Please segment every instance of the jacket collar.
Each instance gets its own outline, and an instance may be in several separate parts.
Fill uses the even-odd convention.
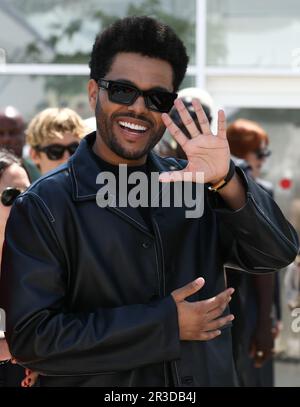
[[[81,142],[74,155],[69,160],[68,164],[72,182],[72,193],[74,201],[78,201],[94,199],[99,189],[99,185],[96,183],[96,179],[101,170],[93,152],[92,149],[96,136],[96,131],[87,135]],[[173,170],[178,167],[176,160],[170,161],[160,157],[152,151],[149,154],[151,171],[164,172]]]
[[[74,201],[80,201],[95,200],[98,191],[101,186],[95,182],[101,170],[92,149],[96,136],[96,131],[87,135],[81,142],[75,153],[68,162],[69,171],[72,185],[72,196]],[[138,210],[129,206],[125,207],[117,207],[109,206],[107,208],[130,221],[140,228],[149,233],[149,229],[147,227]],[[155,171],[160,173],[166,171],[174,170],[177,164],[176,160],[169,161],[158,156],[153,152],[149,152],[149,163],[151,171]]]

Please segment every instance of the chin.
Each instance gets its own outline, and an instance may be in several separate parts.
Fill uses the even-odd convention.
[[[113,146],[115,147],[112,149],[115,154],[124,159],[131,160],[137,160],[147,155],[150,150],[149,148],[130,149],[129,149],[124,146],[119,146],[121,145],[117,146]]]
[[[148,152],[143,152],[137,151],[129,152],[129,151],[122,154],[121,157],[128,160],[136,160],[140,159],[146,155],[147,153]]]

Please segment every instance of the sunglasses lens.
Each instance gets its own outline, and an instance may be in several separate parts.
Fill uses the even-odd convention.
[[[45,148],[45,152],[47,156],[50,160],[58,160],[62,158],[64,154],[65,149],[64,146],[54,145],[52,146],[48,146],[46,150]]]
[[[74,144],[70,144],[68,147],[69,154],[72,155],[74,154],[79,145],[79,143],[72,143]]]
[[[15,188],[8,188],[4,190],[1,195],[1,201],[4,206],[11,206],[15,200],[20,194],[21,192],[19,189]]]
[[[65,146],[57,144],[49,145],[45,147],[40,148],[38,151],[42,151],[43,152],[47,155],[48,159],[53,161],[60,160],[63,156],[66,150],[68,151],[70,155],[74,154],[76,150],[79,145],[80,144],[76,142]]]
[[[156,92],[152,92],[148,94],[147,99],[147,104],[149,109],[160,112],[169,112],[173,106],[173,104],[177,96],[173,94],[165,92],[157,91]]]
[[[158,112],[169,112],[173,106],[174,101],[178,94],[157,90],[142,91],[133,86],[113,81],[107,81],[103,79],[99,79],[99,86],[102,87],[108,91],[109,100],[115,103],[127,105],[133,104],[139,95],[143,95],[148,109]],[[106,85],[102,84],[106,81]]]
[[[136,90],[128,86],[120,84],[112,84],[109,88],[109,94],[110,100],[116,103],[129,105],[133,103],[136,96],[137,92]]]
[[[269,150],[258,150],[256,154],[258,159],[260,159],[268,157],[271,155],[271,151]]]

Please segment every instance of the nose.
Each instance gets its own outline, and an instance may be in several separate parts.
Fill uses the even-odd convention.
[[[147,106],[145,105],[145,101],[143,96],[139,96],[132,105],[128,106],[128,110],[137,114],[141,114],[147,112],[148,110]]]
[[[68,150],[65,150],[62,158],[62,161],[67,161],[71,155]]]

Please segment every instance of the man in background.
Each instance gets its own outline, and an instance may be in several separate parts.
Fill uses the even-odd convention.
[[[39,178],[40,174],[37,168],[27,157],[25,159],[23,156],[23,148],[25,144],[25,136],[24,132],[25,128],[25,123],[22,116],[13,106],[8,106],[1,110],[0,111],[0,147],[5,148],[15,154],[18,158],[22,158],[22,163],[26,170],[28,174],[31,181],[32,182]]]

